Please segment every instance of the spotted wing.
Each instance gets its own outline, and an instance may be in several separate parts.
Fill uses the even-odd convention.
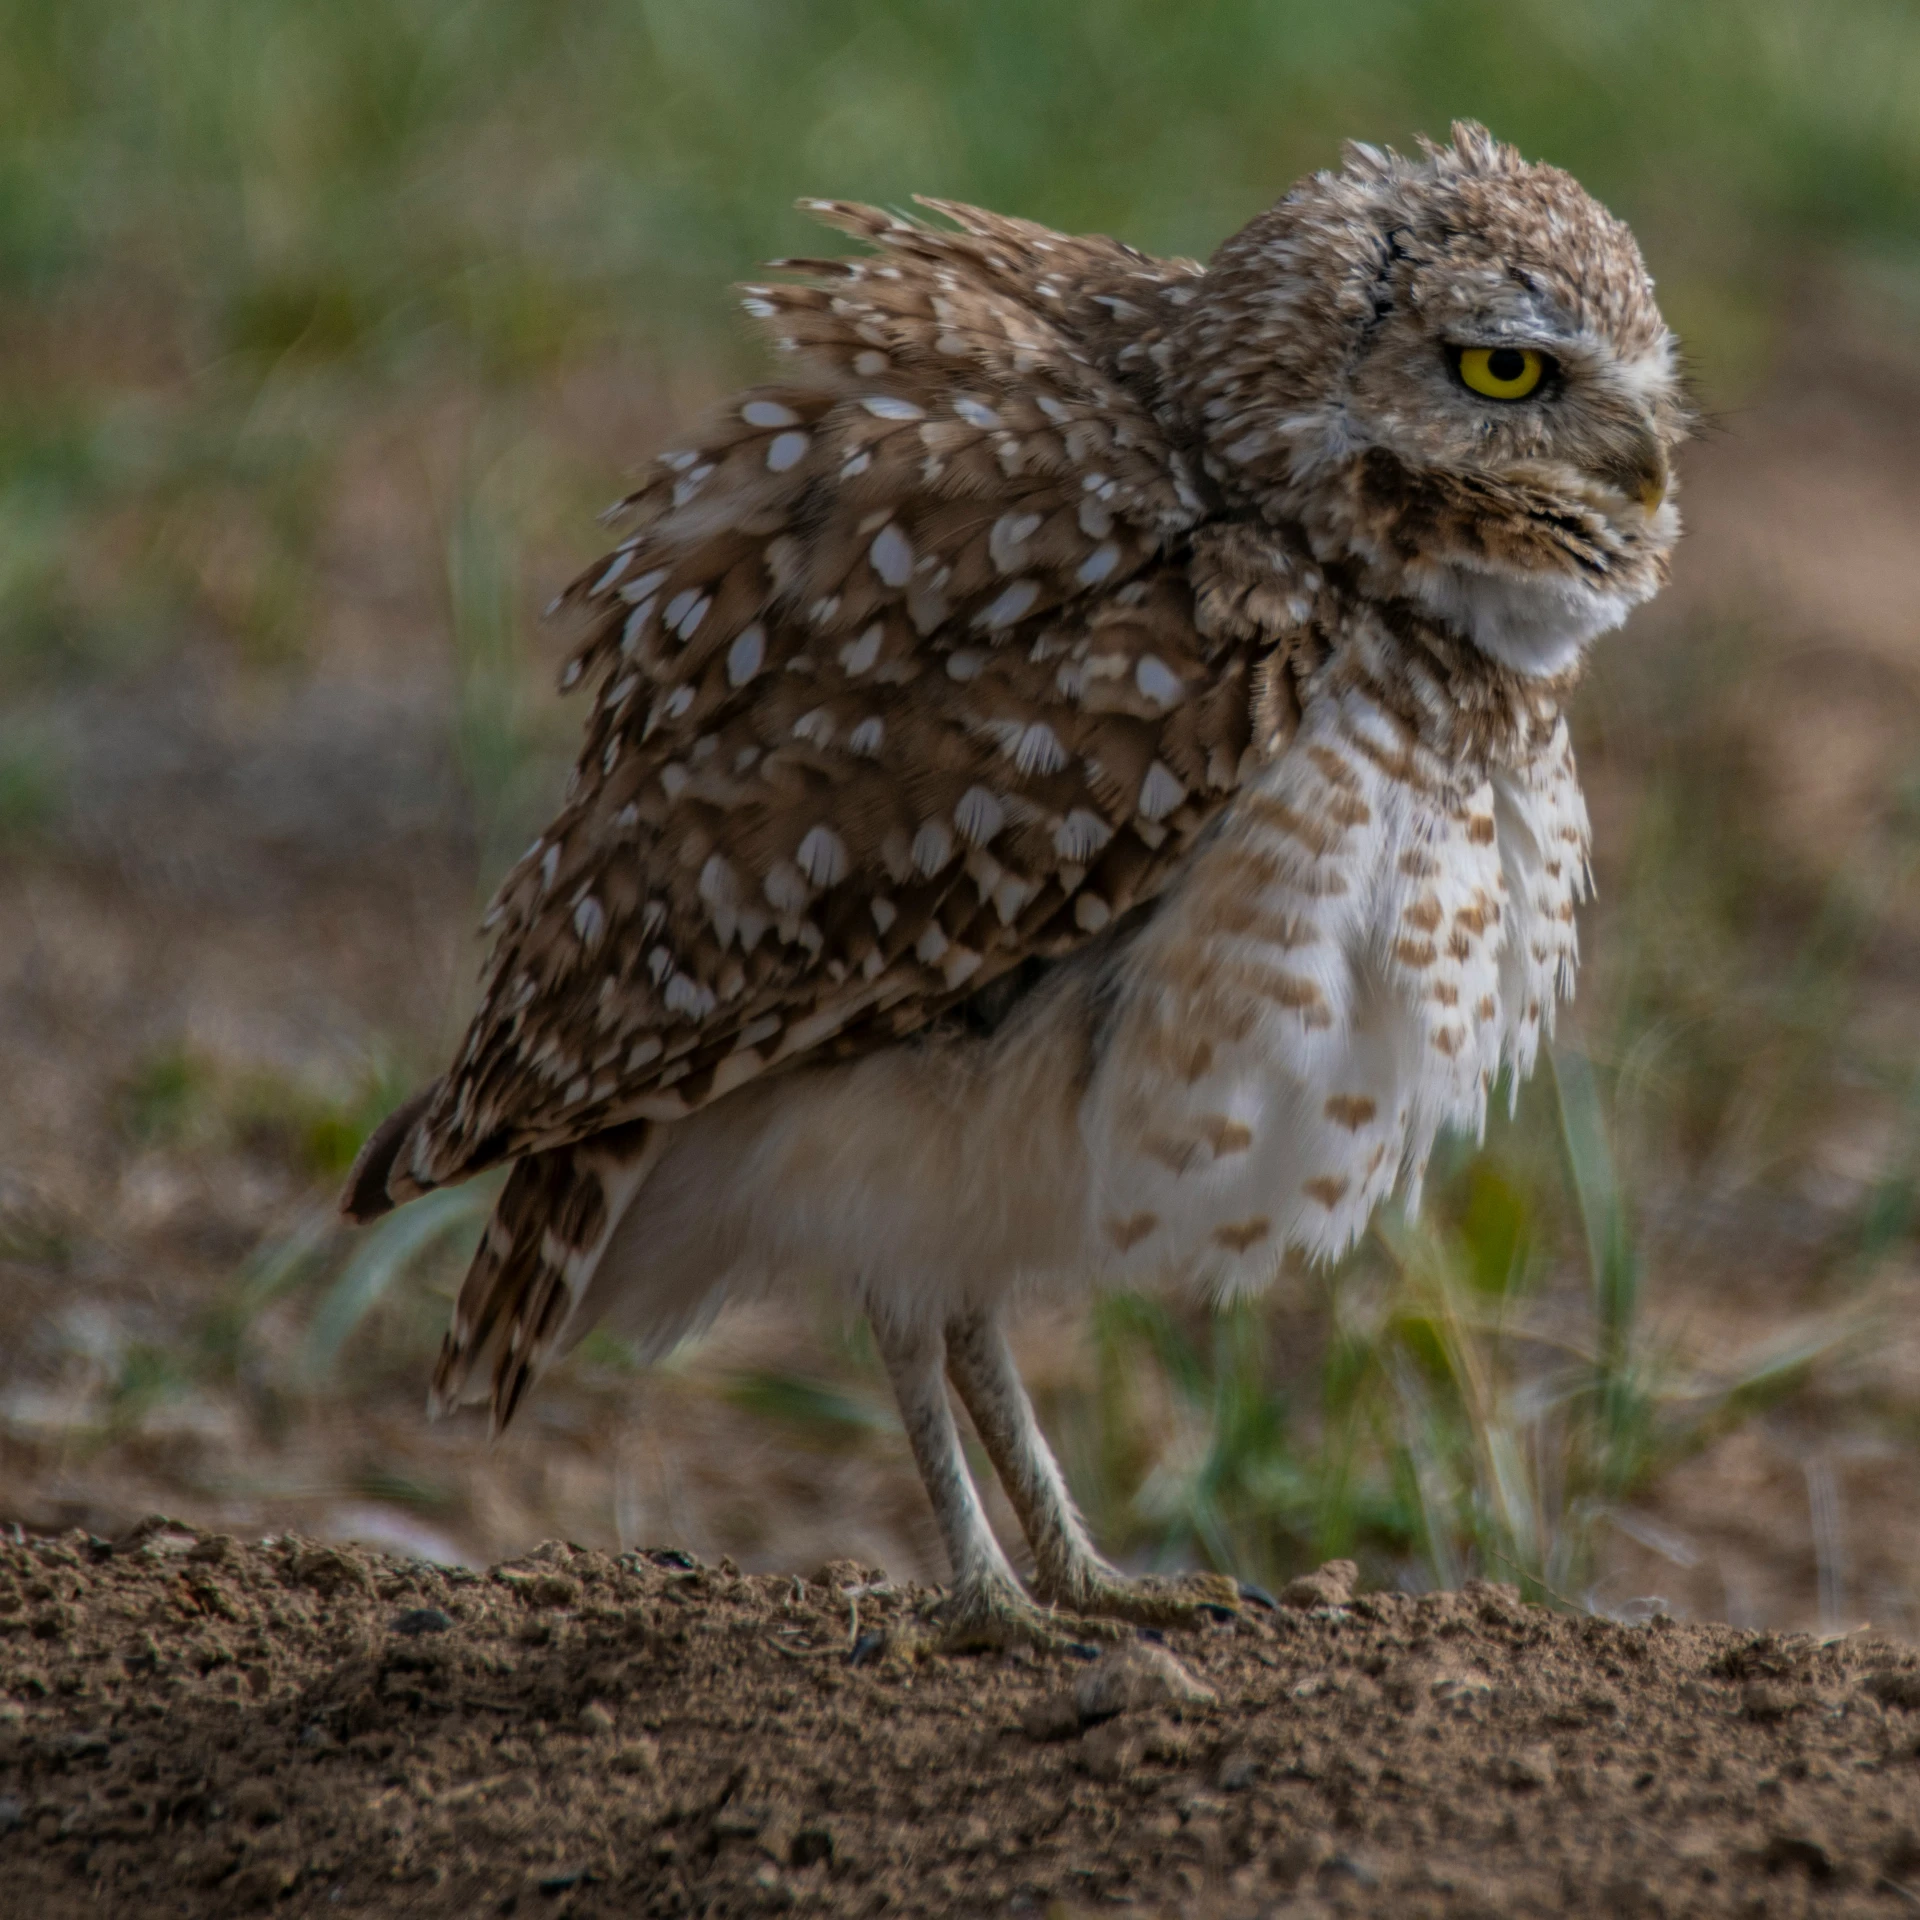
[[[1144,300],[1180,292],[1191,270],[1008,222],[942,234],[860,209],[829,207],[829,217],[879,244],[877,260],[807,264],[810,280],[747,293],[794,363],[791,378],[736,399],[689,448],[664,455],[625,507],[626,538],[566,596],[590,624],[564,679],[595,690],[584,750],[560,814],[505,881],[486,920],[496,939],[480,1006],[452,1071],[394,1155],[390,1198],[635,1119],[673,1118],[768,1069],[857,1034],[863,1046],[911,1031],[1024,958],[1068,952],[1161,885],[1237,781],[1257,723],[1259,642],[1204,609],[1222,591],[1195,562],[1200,501],[1145,402],[1109,369],[1128,349],[1068,331],[1055,309],[1114,315],[1087,287],[1126,283]]]

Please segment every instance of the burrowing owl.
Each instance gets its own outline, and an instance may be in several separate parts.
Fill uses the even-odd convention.
[[[1011,1300],[1072,1286],[1170,1283],[1224,1298],[1269,1284],[1286,1254],[1337,1257],[1397,1185],[1413,1202],[1438,1128],[1479,1129],[1497,1074],[1526,1075],[1573,975],[1589,833],[1562,713],[1589,643],[1659,588],[1678,529],[1667,462],[1687,423],[1671,340],[1631,235],[1566,176],[1465,125],[1417,159],[1355,146],[1198,265],[936,201],[934,225],[834,202],[810,210],[873,249],[861,259],[789,261],[744,304],[771,328],[785,377],[733,400],[620,507],[625,538],[564,596],[586,635],[562,679],[592,689],[586,743],[559,814],[500,887],[482,1002],[450,1072],[389,1118],[361,1153],[344,1205],[356,1220],[505,1161],[513,1170],[460,1295],[432,1387],[435,1408],[486,1398],[500,1424],[553,1355],[605,1317],[657,1353],[738,1297],[809,1271],[834,1274],[870,1316],[952,1559],[955,1639],[1048,1631],[987,1526],[945,1392],[951,1378],[1031,1540],[1036,1598],[1078,1612],[1167,1618],[1209,1589],[1127,1581],[1094,1552],[1016,1375],[1001,1326]]]

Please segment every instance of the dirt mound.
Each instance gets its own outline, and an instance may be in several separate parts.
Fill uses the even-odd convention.
[[[1507,1588],[1350,1598],[1334,1573],[1195,1632],[1033,1656],[951,1658],[930,1653],[921,1611],[932,1596],[842,1561],[809,1580],[743,1575],[667,1550],[613,1557],[555,1545],[482,1575],[281,1538],[254,1547],[153,1522],[114,1546],[78,1533],[0,1548],[0,1880],[8,1913],[474,1915],[1089,1913],[1116,1904],[1159,1913],[1652,1914],[1898,1913],[1920,1905],[1920,1656],[1864,1635],[1829,1644],[1655,1621],[1636,1629],[1527,1607]]]

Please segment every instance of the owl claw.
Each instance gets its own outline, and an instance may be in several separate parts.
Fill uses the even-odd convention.
[[[960,1584],[929,1610],[930,1623],[936,1628],[935,1650],[949,1654],[1001,1651],[1023,1646],[1041,1652],[1085,1654],[1088,1642],[1110,1642],[1123,1637],[1112,1620],[1084,1617],[1038,1605],[1017,1588],[995,1580],[979,1580]]]
[[[1175,1576],[1127,1576],[1100,1563],[1089,1567],[1075,1568],[1055,1580],[1036,1583],[1041,1598],[1053,1605],[1095,1619],[1155,1627],[1193,1627],[1239,1614],[1244,1608],[1239,1584],[1223,1574],[1204,1572]]]

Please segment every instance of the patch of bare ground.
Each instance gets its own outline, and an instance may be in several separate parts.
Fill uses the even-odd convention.
[[[1045,1655],[952,1657],[932,1651],[928,1591],[841,1560],[809,1579],[743,1574],[664,1549],[615,1556],[554,1544],[481,1575],[286,1537],[252,1546],[151,1521],[113,1545],[78,1532],[0,1548],[0,1878],[10,1913],[472,1915],[1091,1913],[1119,1906],[1150,1914],[1882,1914],[1920,1904],[1920,1656],[1897,1642],[1565,1617],[1480,1582],[1457,1594],[1351,1596],[1344,1562],[1198,1632]]]

